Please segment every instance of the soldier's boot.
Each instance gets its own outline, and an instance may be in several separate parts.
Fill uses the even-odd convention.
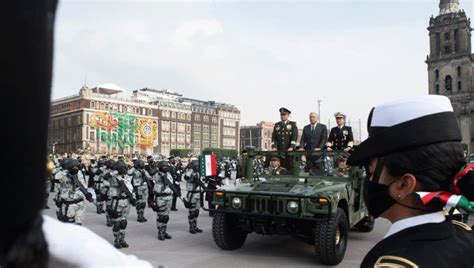
[[[178,211],[177,207],[176,209],[177,197],[173,196],[172,202],[171,211]]]
[[[130,247],[129,246],[127,242],[125,240],[125,230],[121,230],[120,233],[120,240],[119,240],[121,247],[126,248]]]
[[[191,218],[189,221],[189,231],[191,234],[195,234],[197,233],[195,229],[195,224],[193,220]]]
[[[101,207],[98,205],[96,205],[96,212],[97,214],[101,214],[102,212]]]
[[[172,236],[167,233],[167,226],[163,226],[163,231],[165,240],[166,239],[172,239]]]
[[[138,210],[137,213],[137,222],[144,222],[144,219],[141,211]]]
[[[203,230],[197,227],[197,218],[195,218],[194,221],[194,231],[197,233],[202,233],[203,231]]]
[[[118,232],[114,232],[115,241],[114,242],[114,247],[119,249],[123,247],[122,246],[120,242],[120,233]]]
[[[141,210],[140,213],[140,215],[142,222],[147,222],[147,220],[144,216],[144,210]]]
[[[113,226],[113,222],[112,224],[111,219],[108,213],[106,213],[106,226],[111,227]]]
[[[164,231],[163,227],[161,226],[159,227],[158,228],[158,239],[162,241],[165,240]]]

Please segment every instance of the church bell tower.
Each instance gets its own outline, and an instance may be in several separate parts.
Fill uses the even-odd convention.
[[[439,14],[430,18],[428,30],[430,43],[430,53],[427,57],[429,87],[429,94],[445,95],[449,97],[453,105],[463,137],[463,143],[468,146],[468,151],[472,152],[471,148],[474,149],[474,133],[472,133],[471,126],[474,126],[474,112],[470,107],[474,108],[473,67],[473,56],[471,53],[471,31],[470,20],[464,11],[460,9],[459,0],[440,0],[439,9]]]

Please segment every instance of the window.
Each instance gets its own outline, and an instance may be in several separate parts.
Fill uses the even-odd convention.
[[[203,132],[203,140],[209,140],[209,133],[207,132]]]
[[[195,131],[194,134],[194,139],[196,140],[200,140],[201,138],[201,133],[197,131]]]
[[[436,84],[435,87],[435,93],[438,94],[440,93],[439,88],[439,84]]]
[[[203,117],[203,121],[205,122],[209,122],[209,117],[210,116],[206,115],[204,116]]]
[[[452,91],[452,80],[451,76],[447,75],[449,76],[446,76],[445,81],[445,87],[446,91]]]
[[[458,66],[457,69],[457,76],[461,77],[459,76],[461,76],[461,72],[462,70],[460,66]]]
[[[202,120],[201,119],[200,115],[198,114],[195,115],[195,120],[198,121]]]
[[[95,102],[91,101],[90,103],[90,107],[93,108],[95,108]]]
[[[444,40],[446,41],[450,41],[450,32],[445,32],[444,35]]]
[[[436,33],[436,49],[435,54],[438,55],[440,54],[441,50],[441,40],[440,33]]]
[[[171,125],[171,130],[172,132],[176,132],[177,127],[177,123],[176,122],[172,122]]]
[[[439,79],[439,71],[437,68],[435,71],[435,80],[438,81]]]
[[[216,126],[211,126],[211,133],[213,134],[217,134],[218,130],[218,127]]]
[[[209,142],[207,141],[203,141],[203,148],[209,148]]]
[[[194,141],[194,148],[200,148],[200,141]]]
[[[162,121],[162,131],[170,131],[170,122],[168,121]]]
[[[217,141],[217,134],[211,134],[211,141]]]
[[[191,132],[191,124],[186,124],[186,132],[189,132],[187,133]]]
[[[197,124],[194,124],[194,131],[196,131],[200,132],[201,130],[201,125]]]
[[[458,81],[458,91],[461,91],[462,89],[462,82],[460,81]]]
[[[451,47],[448,45],[444,47],[444,53],[446,54],[450,54],[451,52]]]

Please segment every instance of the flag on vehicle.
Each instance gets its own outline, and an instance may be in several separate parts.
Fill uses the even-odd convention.
[[[201,176],[215,176],[217,173],[217,164],[216,157],[213,153],[209,155],[204,155],[200,156],[200,161],[199,159],[200,165],[200,172]]]

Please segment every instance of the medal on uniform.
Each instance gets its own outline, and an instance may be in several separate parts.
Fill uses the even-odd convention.
[[[276,131],[279,131],[280,130],[280,126],[278,124],[276,127]]]
[[[292,128],[292,125],[289,124],[285,127],[289,130],[293,129]]]
[[[344,136],[347,136],[348,135],[348,131],[346,130],[344,130],[343,133]]]

